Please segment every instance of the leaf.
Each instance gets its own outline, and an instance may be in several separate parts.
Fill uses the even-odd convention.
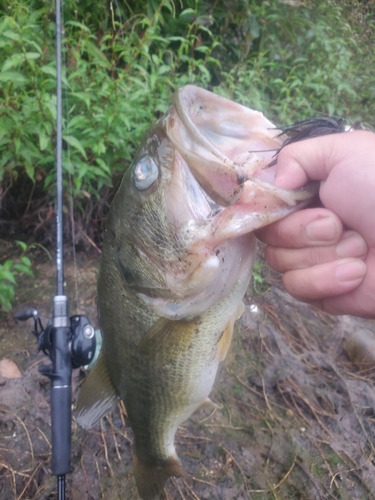
[[[48,147],[50,139],[49,138],[46,134],[42,133],[40,133],[39,136],[39,142],[40,150],[43,151]]]
[[[9,259],[2,265],[0,265],[0,271],[1,273],[3,269],[9,270],[11,269],[13,265],[13,261]]]
[[[16,41],[20,41],[21,40],[21,36],[17,33],[14,33],[16,32],[9,30],[7,30],[3,32],[2,35],[8,38]]]
[[[179,18],[182,21],[186,23],[191,23],[194,19],[196,15],[196,12],[191,8],[187,8],[180,13]]]
[[[45,65],[39,68],[44,73],[53,77],[53,82],[55,88],[56,82],[56,67],[53,65]],[[62,84],[67,87],[71,89],[71,86],[66,77],[65,73],[64,71],[61,78],[62,80]],[[55,63],[50,63],[53,64]]]
[[[48,74],[54,78],[56,78],[56,67],[47,65],[45,65],[40,68],[40,69],[43,73]]]
[[[32,264],[30,260],[27,256],[22,256],[21,259],[22,263],[29,268],[31,268]]]
[[[82,179],[86,174],[89,168],[87,164],[83,165],[81,165],[79,169],[78,174],[79,178]]]
[[[28,81],[28,78],[27,78],[22,74],[18,72],[10,71],[0,72],[0,82],[1,82],[24,83]]]
[[[3,66],[1,71],[4,72],[15,67],[17,67],[21,65],[24,60],[24,54],[22,53],[16,53],[7,58]]]
[[[34,178],[35,168],[32,163],[25,162],[25,164],[24,164],[27,175],[31,178],[30,179],[34,181]]]
[[[79,28],[89,33],[91,32],[89,28],[85,25],[79,22],[75,21],[69,21],[65,23],[67,25],[74,26]]]
[[[33,277],[34,275],[29,266],[27,266],[20,264],[15,264],[14,269],[18,271],[19,273],[26,274],[29,276]]]
[[[23,251],[26,251],[27,250],[27,246],[25,242],[18,240],[16,240],[16,243],[21,247]]]
[[[96,158],[96,162],[98,163],[102,170],[108,173],[109,174],[111,174],[111,171],[109,166],[100,158]]]
[[[2,279],[11,282],[12,284],[16,284],[16,280],[15,280],[13,272],[9,270],[5,270],[3,269],[1,273],[2,275]]]
[[[39,58],[40,56],[40,54],[36,52],[26,52],[25,56],[27,60],[34,60]]]
[[[107,69],[111,69],[111,65],[110,63],[103,52],[97,48],[94,44],[88,41],[87,40],[86,45],[88,53],[96,58],[94,63],[96,63],[103,67]]]
[[[87,156],[85,150],[82,145],[80,141],[76,138],[73,136],[68,136],[63,136],[63,140],[66,142],[71,146],[76,149],[82,154],[85,159],[87,159]]]
[[[171,71],[171,67],[168,65],[160,65],[158,68],[158,74],[161,75],[167,73]]]

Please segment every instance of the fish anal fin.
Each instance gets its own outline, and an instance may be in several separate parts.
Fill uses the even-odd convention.
[[[133,458],[134,470],[134,474],[138,491],[142,500],[157,500],[165,485],[165,484],[169,477],[180,477],[185,475],[182,469],[181,462],[176,455],[160,463],[154,465],[143,463],[134,452]]]
[[[90,428],[96,424],[101,418],[111,411],[118,401],[118,396],[111,382],[102,353],[101,352],[98,358],[87,378],[83,384],[79,394],[76,412],[77,414],[76,421],[84,428]]]
[[[219,341],[217,353],[219,362],[223,362],[226,357],[230,347],[233,335],[234,327],[234,322],[241,317],[244,311],[244,305],[242,301],[241,301],[236,311],[232,316],[229,321]]]

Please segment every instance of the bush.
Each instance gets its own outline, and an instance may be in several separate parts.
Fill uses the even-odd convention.
[[[0,312],[3,311],[8,312],[12,309],[12,304],[15,294],[15,288],[17,284],[17,277],[26,274],[33,277],[33,273],[31,269],[32,265],[30,259],[24,254],[28,249],[26,244],[20,241],[15,242],[22,248],[22,254],[19,258],[6,260],[4,264],[0,264]]]
[[[374,16],[363,17],[361,21],[352,17],[359,4],[353,2],[349,11],[346,2],[327,2],[311,1],[296,8],[276,0],[259,5],[253,9],[263,26],[256,52],[250,53],[245,65],[242,60],[226,74],[221,85],[222,92],[242,103],[261,110],[277,123],[290,123],[322,114],[326,116],[347,117],[352,120],[362,120],[374,126],[375,96],[375,74],[373,70],[374,54],[369,52],[370,41],[375,35]]]
[[[63,162],[65,171],[72,176],[74,197],[76,201],[89,195],[99,198],[103,185],[111,186],[113,175],[124,170],[131,160],[138,141],[151,122],[167,109],[171,95],[175,88],[189,82],[207,86],[210,78],[209,65],[217,62],[209,55],[217,43],[211,37],[210,44],[195,46],[198,40],[190,32],[196,22],[190,25],[183,36],[160,37],[163,3],[167,10],[172,10],[172,2],[164,1],[150,17],[145,15],[132,17],[123,24],[114,21],[109,32],[94,32],[82,22],[72,19],[65,22],[64,47],[64,155]],[[0,179],[16,178],[25,172],[33,181],[43,180],[44,189],[50,189],[55,181],[54,153],[56,110],[55,86],[56,70],[54,47],[54,26],[50,21],[51,12],[47,6],[34,11],[22,1],[11,3],[8,15],[4,16],[0,24],[0,42],[2,49],[2,67],[0,79],[3,85],[4,103],[1,123],[0,162]],[[198,60],[188,55],[196,48],[201,55]],[[179,66],[183,66],[183,72],[175,71]]]

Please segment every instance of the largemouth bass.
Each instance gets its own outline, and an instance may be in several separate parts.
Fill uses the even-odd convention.
[[[186,86],[175,93],[169,111],[148,132],[123,180],[111,206],[106,227],[98,285],[98,301],[103,338],[103,345],[99,359],[82,388],[78,405],[78,422],[85,427],[90,427],[110,410],[119,397],[124,401],[134,436],[134,471],[139,494],[145,500],[156,499],[169,476],[183,475],[181,463],[175,451],[174,440],[177,427],[208,399],[220,363],[225,358],[231,342],[234,322],[243,312],[242,301],[250,281],[256,250],[254,230],[281,218],[304,205],[313,196],[310,190],[287,191],[272,186],[276,167],[263,168],[273,161],[274,152],[281,148],[287,137],[260,113],[193,86]]]

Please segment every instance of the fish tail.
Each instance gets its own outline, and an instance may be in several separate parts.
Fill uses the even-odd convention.
[[[142,500],[157,500],[165,485],[168,478],[173,476],[178,477],[184,476],[181,463],[177,455],[155,465],[146,464],[140,460],[134,451],[133,460],[134,472],[137,488]]]

